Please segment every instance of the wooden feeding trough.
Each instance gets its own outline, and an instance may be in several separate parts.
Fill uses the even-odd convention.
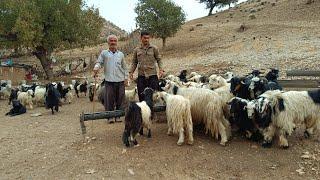
[[[114,111],[106,111],[102,112],[86,113],[82,112],[84,113],[80,114],[80,125],[82,133],[82,134],[86,134],[86,130],[85,121],[94,120],[107,119],[112,118],[125,116],[125,111],[123,110],[116,110]],[[153,108],[153,112],[161,112],[166,110],[166,106],[156,106]]]

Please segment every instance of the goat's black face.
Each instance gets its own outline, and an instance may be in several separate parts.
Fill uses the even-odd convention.
[[[152,99],[154,90],[151,88],[147,88],[149,87],[145,88],[143,92],[144,96]]]
[[[182,70],[180,73],[179,78],[185,78],[187,75],[187,70]]]
[[[241,86],[242,84],[242,79],[238,77],[233,77],[230,81],[231,85],[230,86],[230,92],[234,94],[232,95],[236,95],[237,93],[237,92]]]
[[[52,83],[48,83],[50,84],[47,84],[46,88],[48,93],[48,95],[50,95],[54,93],[54,85]]]
[[[255,97],[253,98],[256,98],[260,95],[264,93],[267,89],[266,90],[267,82],[268,81],[264,81],[266,80],[260,78],[259,80],[254,82],[254,93]]]
[[[262,73],[258,70],[254,70],[250,73],[255,77],[256,77],[260,75]]]

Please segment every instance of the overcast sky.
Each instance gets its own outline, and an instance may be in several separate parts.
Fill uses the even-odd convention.
[[[108,20],[112,22],[121,28],[129,32],[135,29],[135,19],[136,15],[134,9],[138,0],[86,0],[87,6],[93,6],[99,9],[101,16]],[[208,14],[208,10],[205,9],[205,5],[199,3],[195,0],[172,0],[178,5],[182,7],[185,12],[187,16],[186,15],[187,20],[190,20],[205,16]],[[240,0],[240,2],[247,1],[245,0]]]

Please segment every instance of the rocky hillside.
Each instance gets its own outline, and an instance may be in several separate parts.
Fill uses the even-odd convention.
[[[320,70],[320,12],[320,0],[315,0],[310,4],[306,3],[310,0],[249,0],[233,8],[213,15],[209,17],[205,17],[187,22],[177,34],[175,37],[168,39],[166,48],[162,49],[164,64],[168,71],[176,73],[182,69],[194,70],[202,72],[205,74],[218,73],[223,73],[226,71],[233,71],[240,74],[244,74],[254,69],[267,69],[271,67],[279,68],[283,76],[286,69],[313,69]],[[153,41],[161,48],[161,40]]]
[[[127,32],[124,30],[123,30],[111,22],[107,20],[104,19],[104,25],[101,33],[100,36],[103,39],[105,39],[108,35],[113,34],[114,34],[120,37],[125,37],[127,36]]]

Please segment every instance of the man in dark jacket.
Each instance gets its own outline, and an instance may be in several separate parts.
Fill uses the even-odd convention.
[[[133,74],[136,68],[138,68],[138,74],[137,85],[139,100],[141,101],[145,100],[142,93],[146,87],[149,87],[155,90],[158,90],[158,82],[159,84],[158,76],[161,77],[163,76],[164,72],[162,63],[158,48],[154,45],[150,44],[150,34],[147,32],[141,32],[141,45],[134,50],[133,58],[131,66],[129,73],[130,79],[133,79]],[[159,74],[157,74],[157,65],[159,69]]]

